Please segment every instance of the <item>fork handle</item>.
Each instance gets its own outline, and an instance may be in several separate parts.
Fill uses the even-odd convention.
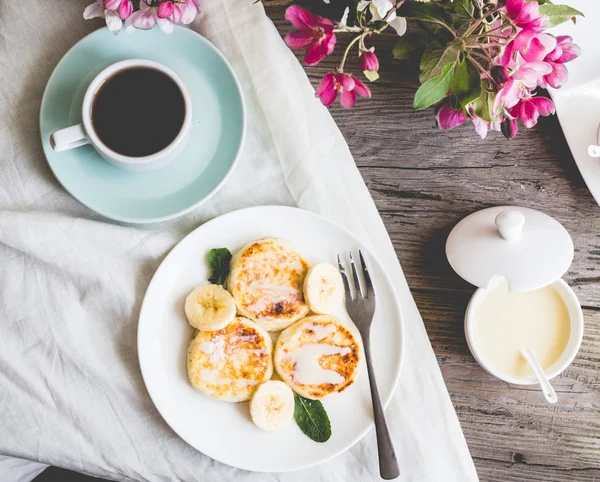
[[[380,474],[382,479],[389,480],[399,477],[400,471],[386,421],[385,414],[380,398],[372,363],[371,353],[370,340],[366,339],[364,344],[370,387],[374,417],[378,450]]]

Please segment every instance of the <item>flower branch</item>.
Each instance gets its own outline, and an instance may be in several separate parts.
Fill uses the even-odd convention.
[[[349,8],[344,11],[341,21],[335,26],[331,20],[314,15],[300,6],[289,7],[285,15],[297,29],[285,38],[290,48],[306,48],[305,62],[312,66],[334,51],[337,34],[353,34],[344,49],[341,61],[335,72],[325,75],[316,93],[325,105],[330,106],[339,95],[343,107],[353,107],[357,96],[370,97],[371,93],[368,87],[354,75],[345,71],[347,60],[356,45],[361,72],[371,83],[379,78],[379,62],[375,54],[375,47],[365,44],[390,26],[402,37],[406,33],[407,19],[416,21],[418,30],[401,39],[394,48],[393,55],[400,60],[420,58],[420,80],[422,84],[415,94],[414,109],[423,109],[434,106],[439,127],[449,129],[470,120],[482,139],[491,130],[501,131],[509,139],[517,133],[517,119],[527,128],[536,124],[539,116],[554,114],[554,107],[549,99],[539,96],[537,89],[549,86],[559,88],[568,80],[565,63],[580,55],[580,49],[566,36],[555,37],[544,30],[582,14],[573,8],[540,0],[362,0],[354,4],[353,23],[348,26]]]
[[[149,30],[157,24],[164,33],[171,33],[173,29],[173,24],[180,24],[187,25],[192,22],[200,10],[197,0],[97,0],[84,10],[83,17],[89,19],[101,17],[105,18],[108,29],[116,34],[123,30],[128,34],[135,29]]]

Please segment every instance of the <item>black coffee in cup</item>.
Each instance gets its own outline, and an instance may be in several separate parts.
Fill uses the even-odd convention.
[[[92,125],[100,140],[110,149],[120,154],[131,157],[144,157],[161,151],[174,141],[182,128],[186,112],[184,97],[178,85],[167,75],[155,69],[143,67],[135,67],[118,72],[106,80],[94,98],[92,110]]]

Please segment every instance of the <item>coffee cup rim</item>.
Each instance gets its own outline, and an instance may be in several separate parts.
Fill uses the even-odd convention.
[[[137,58],[117,61],[104,69],[91,81],[84,97],[82,108],[82,120],[86,133],[92,144],[106,156],[122,164],[141,165],[154,162],[174,152],[184,140],[191,125],[192,109],[191,99],[188,90],[179,75],[165,65],[155,61]],[[146,67],[160,71],[174,81],[181,93],[184,100],[185,110],[183,122],[177,135],[166,147],[150,155],[137,157],[121,154],[107,146],[100,138],[96,131],[92,121],[92,114],[94,99],[106,81],[121,71],[128,70],[137,67]]]

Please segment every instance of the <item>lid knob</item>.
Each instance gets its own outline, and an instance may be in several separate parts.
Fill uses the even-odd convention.
[[[495,218],[495,224],[498,229],[501,236],[508,241],[518,241],[521,237],[523,227],[525,221],[525,217],[522,212],[512,209],[506,209],[498,214]]]
[[[574,250],[573,243],[566,229],[557,221],[544,213],[528,208],[516,206],[497,206],[473,213],[462,220],[451,230],[446,245],[446,253],[450,264],[455,271],[467,281],[481,288],[487,288],[495,277],[501,276],[506,279],[510,292],[522,292],[535,290],[549,285],[561,277],[568,269],[573,259]]]

